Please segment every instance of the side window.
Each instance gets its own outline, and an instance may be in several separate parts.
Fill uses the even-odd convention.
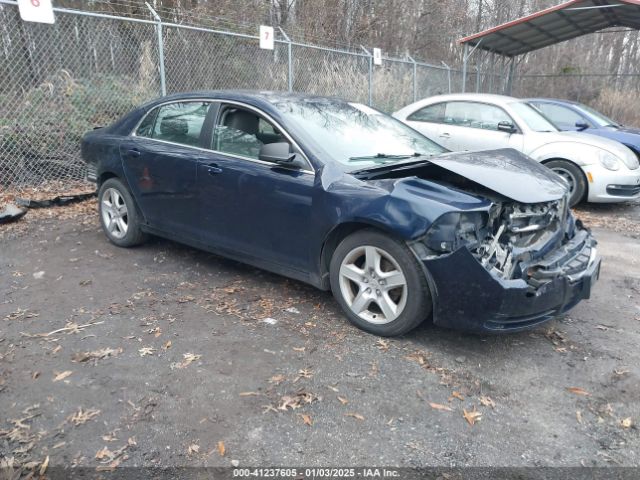
[[[202,128],[209,106],[209,102],[180,102],[166,105],[159,107],[151,134],[151,138],[168,141],[175,143],[191,146],[199,146]]]
[[[459,126],[489,130],[497,130],[498,124],[502,122],[514,123],[510,116],[502,109],[496,106],[486,104],[470,102],[449,102],[446,106],[444,123]]]
[[[153,130],[153,128],[158,111],[158,109],[156,108],[150,112],[146,114],[136,131],[136,136],[143,137],[151,137]]]
[[[438,103],[440,104],[431,105],[423,108],[415,112],[408,117],[407,118],[408,121],[431,122],[432,123],[441,123],[444,121],[445,107],[445,103]]]
[[[543,103],[539,103],[534,105],[547,117],[554,123],[561,127],[571,128],[575,127],[576,123],[587,123],[583,117],[567,107],[551,104]]]
[[[222,152],[258,160],[262,145],[272,143],[285,142],[286,138],[280,133],[276,127],[255,112],[238,107],[228,106],[222,110],[219,122],[215,129],[213,139],[213,149]]]

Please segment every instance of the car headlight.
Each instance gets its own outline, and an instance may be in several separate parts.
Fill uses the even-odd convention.
[[[488,214],[485,212],[450,212],[438,218],[431,226],[424,238],[423,243],[430,249],[436,252],[443,253],[447,253],[452,252],[463,246],[467,246],[470,250],[479,245],[487,235]]]
[[[620,159],[616,156],[605,150],[600,150],[598,155],[598,159],[601,165],[605,168],[609,170],[616,171],[620,169],[621,165]]]

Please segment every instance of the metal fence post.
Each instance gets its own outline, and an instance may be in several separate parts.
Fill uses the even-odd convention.
[[[292,43],[289,37],[281,27],[278,28],[285,39],[287,43],[288,49],[288,91],[293,93],[293,85],[294,81],[293,70],[293,62]]]
[[[467,62],[469,54],[468,53],[469,48],[468,43],[464,43],[463,53],[463,57],[462,88],[462,93],[465,93],[466,89]]]
[[[159,71],[160,79],[161,95],[165,97],[167,93],[166,88],[165,68],[164,55],[164,49],[162,31],[162,22],[161,18],[154,9],[150,6],[148,2],[145,3],[152,15],[156,21],[156,27],[158,43]]]
[[[450,94],[452,93],[451,74],[451,67],[443,61],[441,61],[442,65],[447,68],[448,86],[448,93]]]
[[[417,62],[409,55],[408,54],[408,58],[413,64],[413,102],[417,102]]]
[[[368,55],[369,62],[368,81],[368,105],[371,106],[373,105],[373,57],[372,53],[368,51],[365,47],[361,45],[362,50]]]

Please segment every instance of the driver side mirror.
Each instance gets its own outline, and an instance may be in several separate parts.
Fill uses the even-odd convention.
[[[500,131],[512,134],[516,132],[517,130],[514,124],[511,123],[506,121],[500,121],[497,126],[497,130]]]
[[[291,145],[286,142],[278,142],[274,143],[263,144],[260,148],[258,159],[264,161],[274,163],[295,168],[301,168],[302,164],[297,159],[296,153],[291,152]]]
[[[579,130],[577,131],[582,131],[588,129],[589,127],[589,125],[585,122],[578,121],[575,123],[575,127]]]

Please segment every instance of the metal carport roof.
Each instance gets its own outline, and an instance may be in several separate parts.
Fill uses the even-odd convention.
[[[571,0],[558,5],[464,38],[458,41],[466,46],[470,46],[509,57],[513,57],[522,54],[587,34],[593,33],[611,27],[624,27],[632,29],[640,29],[640,0]]]

